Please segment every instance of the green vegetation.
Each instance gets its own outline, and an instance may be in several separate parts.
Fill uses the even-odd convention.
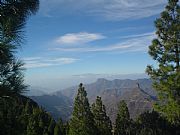
[[[150,112],[146,112],[140,115],[137,120],[136,123],[136,130],[137,134],[142,135],[158,135],[162,134],[163,135],[167,135],[176,134],[172,129],[171,125],[163,118],[156,112],[154,111]]]
[[[24,78],[22,70],[23,63],[19,60],[16,58],[15,54],[18,47],[22,44],[23,40],[23,29],[25,25],[27,19],[30,15],[35,13],[38,9],[39,5],[39,1],[37,0],[27,0],[25,1],[21,0],[17,1],[13,0],[4,0],[0,2],[0,59],[0,90],[1,97],[3,95],[18,94],[22,93],[25,89],[26,87],[23,82],[24,82]]]
[[[60,119],[59,119],[56,124],[55,128],[54,129],[54,135],[66,135],[68,132],[68,124],[64,124],[62,120]]]
[[[15,54],[19,46],[21,46],[24,40],[23,35],[23,29],[29,16],[36,13],[38,9],[39,5],[39,0],[4,0],[0,2],[0,128],[0,134],[3,135],[54,135],[54,130],[56,123],[52,117],[46,112],[43,109],[39,108],[37,104],[33,101],[21,95],[26,89],[26,86],[24,85],[23,64],[21,61],[16,58]]]
[[[111,135],[112,127],[110,118],[107,116],[105,107],[102,102],[101,97],[98,96],[95,103],[92,104],[92,112],[94,116],[94,118],[95,124],[98,129],[98,135]]]
[[[115,128],[115,135],[127,135],[131,134],[131,121],[130,116],[126,102],[123,100],[124,101],[120,101],[118,109],[118,112],[115,125],[116,125]]]
[[[69,131],[69,135],[97,135],[97,128],[96,128],[92,112],[91,112],[87,96],[87,94],[84,87],[83,88],[83,84],[80,84],[79,87],[78,91],[77,96],[75,99],[74,104],[74,108],[71,120],[70,119]]]
[[[33,109],[33,114],[31,114],[28,120],[29,121],[27,127],[27,135],[53,135],[54,129],[56,123],[55,122],[50,115],[49,116],[46,112],[39,108],[35,108],[37,109]]]
[[[180,35],[180,11],[179,0],[169,0],[169,2],[165,9],[166,10],[161,13],[161,17],[155,21],[157,39],[152,40],[152,44],[149,48],[149,53],[155,61],[157,61],[158,65],[157,69],[153,68],[152,66],[148,66],[147,68],[147,72],[151,77],[154,81],[154,88],[157,90],[158,94],[158,101],[155,107],[156,110],[161,114],[167,118],[171,123],[180,125]]]

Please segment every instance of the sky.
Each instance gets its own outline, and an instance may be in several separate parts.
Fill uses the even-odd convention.
[[[145,73],[146,66],[149,64],[155,64],[148,54],[148,47],[151,43],[152,39],[156,38],[154,23],[155,19],[157,19],[167,3],[167,0],[86,0],[40,0],[40,8],[37,14],[29,18],[25,30],[25,41],[17,55],[24,61],[26,70],[25,73],[25,77],[27,84],[55,89],[67,87],[73,79],[77,79],[78,81],[83,81],[82,76],[97,75],[108,75],[141,74]],[[74,76],[81,76],[81,80],[78,80],[80,78],[74,78]]]

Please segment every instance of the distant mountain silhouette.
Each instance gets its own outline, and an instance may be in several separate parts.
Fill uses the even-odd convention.
[[[141,113],[148,110],[151,110],[153,102],[156,100],[156,94],[152,87],[152,81],[149,79],[143,79],[133,80],[127,79],[123,80],[117,79],[111,81],[103,78],[100,78],[94,83],[84,85],[85,88],[87,92],[90,103],[94,102],[97,96],[101,96],[107,110],[107,113],[110,117],[113,122],[114,122],[116,116],[117,108],[118,104],[120,100],[126,100],[127,103],[129,108],[131,117],[134,118]],[[78,87],[79,86],[75,86],[55,93],[58,97],[59,93],[62,94],[72,99],[75,97]]]
[[[148,110],[151,110],[153,102],[156,100],[156,94],[154,90],[152,88],[152,81],[149,79],[143,79],[133,80],[127,79],[123,80],[117,79],[111,81],[103,78],[99,78],[96,82],[89,84],[85,84],[84,86],[87,92],[90,103],[94,102],[97,96],[101,96],[104,104],[105,104],[107,112],[113,122],[115,121],[116,116],[117,112],[118,104],[120,100],[124,100],[127,102],[131,117],[134,118],[141,113]],[[78,85],[76,86],[65,89],[64,90],[55,92],[50,95],[36,96],[30,97],[42,106],[48,111],[56,118],[61,117],[62,117],[64,121],[69,119],[71,115],[73,107],[73,101],[78,89]]]
[[[139,83],[140,87],[146,92],[151,95],[154,96],[156,95],[153,89],[152,88],[152,81],[149,79],[143,79],[133,80],[127,79],[123,80],[117,79],[111,81],[109,80],[103,79],[105,78],[100,78],[94,83],[89,84],[85,84],[84,88],[85,87],[88,94],[89,99],[90,98],[95,96],[95,97],[99,95],[99,96],[105,91],[109,90],[116,89],[118,90],[119,94],[123,94],[124,92],[132,89],[133,88],[137,87],[137,83]],[[73,99],[76,94],[78,88],[78,84],[77,86],[72,87],[62,90],[62,91],[55,92],[56,95],[58,95],[58,92],[60,92],[60,94],[62,94]]]
[[[28,87],[28,90],[23,94],[26,96],[40,96],[45,95],[48,93],[44,92],[44,88],[38,87]]]
[[[107,108],[107,111],[112,121],[115,122],[116,116],[118,109],[118,104],[120,100],[125,100],[128,106],[131,118],[135,118],[140,114],[146,111],[148,111],[152,110],[152,106],[154,101],[155,101],[155,98],[153,98],[148,94],[144,93],[144,91],[143,91],[137,87],[138,88],[135,88],[129,89],[121,95],[118,95],[118,91],[116,90],[115,89],[113,93],[113,90],[107,92],[107,91],[103,93],[102,98]]]

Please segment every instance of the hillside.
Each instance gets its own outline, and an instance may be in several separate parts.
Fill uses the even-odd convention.
[[[48,94],[45,92],[44,91],[45,88],[37,87],[28,87],[27,91],[24,93],[24,95],[29,97],[32,96],[42,96]]]
[[[31,96],[30,98],[34,100],[35,101],[47,111],[50,112],[53,117],[57,120],[58,118],[62,118],[65,121],[69,119],[71,115],[73,107],[72,109],[72,100],[62,95],[61,96],[49,95],[44,95],[42,96]]]
[[[131,118],[136,118],[136,116],[137,116],[143,112],[147,111],[152,109],[152,105],[155,99],[151,97],[151,96],[146,93],[144,93],[141,89],[137,87],[137,88],[128,89],[128,90],[121,95],[119,95],[119,91],[116,89],[109,91],[109,90],[104,92],[101,97],[103,101],[106,106],[107,113],[110,117],[113,123],[114,121],[115,123],[116,116],[118,109],[118,104],[120,100],[125,100],[128,106]]]
[[[100,79],[98,79],[95,83],[87,84],[84,85],[88,94],[88,96],[90,99],[97,96],[101,96],[101,94],[105,91],[110,91],[114,89],[117,89],[118,95],[122,95],[125,92],[131,90],[137,86],[137,82],[143,90],[151,95],[155,96],[156,95],[152,88],[152,84],[151,80],[147,79],[143,79],[133,80],[127,79],[123,80],[117,79],[111,81],[103,78]],[[72,99],[74,99],[75,96],[78,88],[78,86],[73,86],[75,87],[72,87],[65,89],[61,91],[55,92],[55,93],[57,96],[62,93],[64,95]]]
[[[85,86],[88,96],[90,103],[94,102],[97,96],[101,96],[104,103],[107,109],[107,113],[110,117],[113,122],[114,122],[116,115],[118,102],[121,100],[126,100],[127,103],[130,111],[131,117],[134,118],[139,114],[147,110],[151,110],[153,102],[154,102],[156,94],[152,88],[152,81],[148,79],[144,79],[132,80],[129,79],[123,80],[116,79],[111,81],[101,78],[102,79],[98,79],[95,83],[87,84]],[[75,86],[64,90],[62,91],[55,92],[54,95],[61,97],[63,95],[62,94],[69,98],[73,100],[76,94],[78,87],[79,86]]]
[[[95,83],[87,84],[85,84],[85,87],[88,94],[88,96],[90,103],[94,102],[97,96],[101,96],[104,104],[105,104],[107,112],[113,122],[115,121],[118,105],[119,101],[121,100],[125,100],[128,105],[131,117],[134,118],[141,113],[148,110],[151,110],[153,102],[156,100],[155,95],[156,95],[153,89],[152,88],[152,84],[151,80],[147,79],[129,80],[131,79],[121,80],[117,79],[113,80],[112,81],[101,78],[102,79],[98,79]],[[31,98],[37,102],[37,103],[43,107],[53,115],[56,120],[59,117],[63,118],[63,120],[67,120],[70,118],[72,111],[73,107],[73,101],[77,91],[78,87],[79,86],[75,86],[70,88],[62,90],[63,91],[58,91],[49,95],[35,96],[31,96]]]

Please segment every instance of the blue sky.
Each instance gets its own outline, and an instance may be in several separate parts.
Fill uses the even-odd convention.
[[[26,28],[26,41],[17,55],[26,63],[25,67],[27,69],[25,73],[27,83],[38,86],[37,79],[42,78],[45,80],[61,77],[61,78],[74,75],[89,74],[127,74],[144,73],[147,64],[154,64],[147,52],[152,39],[155,38],[154,20],[159,17],[160,12],[162,12],[167,2],[166,0],[87,0],[40,0],[40,8],[39,12],[28,20]],[[48,81],[44,81],[45,84]],[[43,85],[43,83],[39,84],[39,85]]]

